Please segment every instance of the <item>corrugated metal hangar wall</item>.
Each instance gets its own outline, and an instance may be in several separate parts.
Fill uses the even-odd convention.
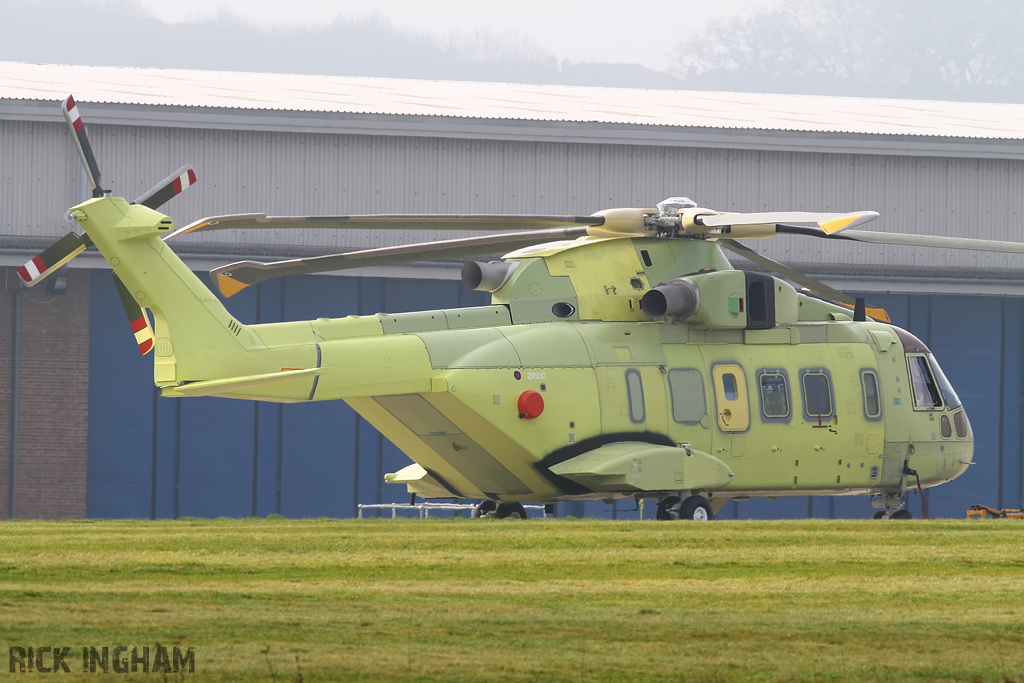
[[[362,213],[526,213],[587,215],[607,207],[652,206],[666,197],[684,195],[719,211],[804,210],[828,211],[877,210],[881,215],[872,230],[1002,240],[1019,240],[1024,233],[1024,160],[745,150],[685,147],[450,139],[433,137],[346,135],[95,125],[88,128],[107,186],[117,195],[137,197],[183,163],[196,167],[200,183],[166,207],[179,227],[209,215],[260,211],[270,215],[320,215]],[[58,219],[69,205],[87,196],[74,149],[62,123],[3,121],[1,166],[8,196],[19,198],[0,207],[1,234],[59,237],[67,227]],[[901,269],[910,274],[934,273],[934,269],[1022,269],[1024,255],[814,241],[788,236],[755,245],[766,254],[789,263]],[[180,242],[208,252],[295,253],[365,248],[459,236],[466,233],[389,230],[366,235],[351,231],[227,231],[180,237]]]
[[[684,194],[722,211],[878,209],[880,230],[1020,240],[1024,209],[1024,162],[1019,160],[693,148],[671,146],[508,141],[386,135],[321,134],[95,124],[88,129],[106,180],[115,193],[135,197],[185,162],[196,166],[200,184],[164,208],[181,226],[202,216],[251,211],[281,214],[460,212],[588,213],[611,206],[650,206],[666,196]],[[341,402],[285,406],[214,399],[167,399],[154,396],[151,359],[139,357],[107,272],[92,270],[89,294],[87,515],[93,517],[247,516],[280,513],[289,516],[351,516],[357,502],[406,501],[404,488],[383,485],[382,476],[408,460]],[[895,321],[930,344],[966,405],[977,439],[976,466],[955,482],[928,492],[933,514],[958,517],[974,502],[1020,507],[1022,492],[1022,311],[1018,282],[987,284],[984,295],[957,296],[955,285],[914,284],[909,295],[878,293],[908,287],[863,281],[871,303],[886,307]],[[24,260],[13,246],[40,246],[68,230],[59,217],[85,195],[77,157],[61,123],[4,120],[0,122],[0,234],[9,235],[9,263]],[[486,300],[449,279],[417,280],[411,267],[393,277],[307,277],[261,284],[227,301],[228,309],[245,323],[476,305]],[[828,245],[782,237],[761,251],[788,263],[814,263],[819,274],[837,267],[854,275],[881,267],[893,275],[977,274],[977,269],[1019,270],[1021,257],[842,244]],[[313,253],[446,237],[448,233],[282,233],[219,234],[182,240],[182,251],[252,255]],[[867,498],[795,500],[731,502],[722,517],[870,516]],[[561,504],[560,514],[631,517],[626,504]]]

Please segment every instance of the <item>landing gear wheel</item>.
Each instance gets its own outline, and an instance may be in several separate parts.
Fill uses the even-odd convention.
[[[680,504],[678,511],[678,519],[684,520],[701,521],[711,521],[715,518],[710,503],[704,497],[695,495],[687,498]]]
[[[879,510],[874,513],[873,518],[873,519],[878,520],[885,518],[887,510]]]
[[[678,508],[680,501],[679,496],[669,496],[659,501],[656,515],[656,519],[664,521],[671,520],[675,520],[679,519],[678,512]]]
[[[478,518],[490,516],[497,510],[497,504],[492,500],[484,500],[479,503],[473,511],[471,515],[472,518]]]
[[[890,519],[913,519],[913,515],[906,509],[902,509],[891,514]]]
[[[527,514],[523,505],[517,501],[512,503],[500,503],[493,515],[497,518],[527,519]]]

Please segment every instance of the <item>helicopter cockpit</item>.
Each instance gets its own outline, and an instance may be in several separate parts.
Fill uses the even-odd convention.
[[[893,328],[903,345],[907,357],[908,371],[914,398],[913,406],[915,410],[956,410],[963,404],[943,372],[937,360],[925,344],[910,332],[894,326]],[[958,437],[963,438],[967,436],[967,425],[962,410],[953,416]],[[941,429],[945,438],[949,438],[951,430],[948,419],[944,414],[941,420]]]

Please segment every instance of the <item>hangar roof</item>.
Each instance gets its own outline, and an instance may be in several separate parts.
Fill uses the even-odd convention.
[[[552,140],[633,144],[678,144],[843,151],[1021,158],[1024,154],[1024,105],[807,96],[463,82],[110,67],[43,65],[0,62],[0,118],[60,119],[53,102],[73,92],[77,101],[90,103],[90,121],[97,123],[276,130]]]

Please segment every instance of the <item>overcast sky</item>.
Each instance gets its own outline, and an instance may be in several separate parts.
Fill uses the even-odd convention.
[[[372,3],[329,0],[209,0],[135,0],[152,16],[171,23],[210,19],[221,13],[230,13],[264,28],[284,28],[297,25],[326,24],[337,18],[350,19],[377,14],[399,27],[443,37],[456,30],[470,32],[483,28],[495,33],[511,32],[531,38],[543,50],[559,58],[579,62],[607,62],[638,63],[660,71],[667,68],[667,51],[682,38],[697,38],[709,19],[748,12],[776,4],[781,0],[627,0],[517,0],[505,3],[492,3],[475,0],[376,0]],[[108,0],[91,0],[95,4],[110,4]]]

